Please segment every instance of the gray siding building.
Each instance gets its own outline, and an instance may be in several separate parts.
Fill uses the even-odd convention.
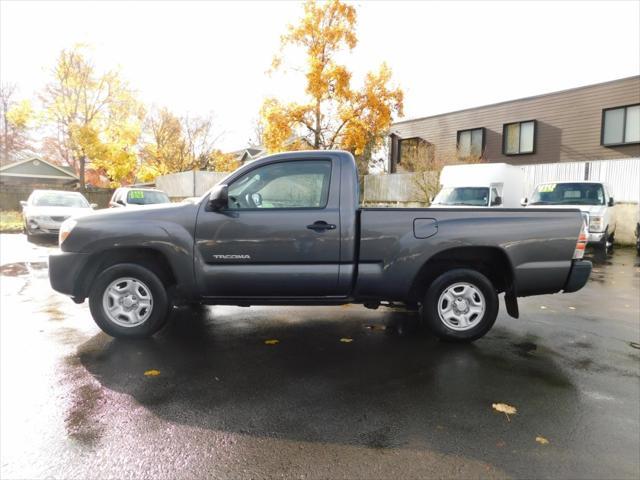
[[[416,161],[425,161],[436,158],[445,163],[454,163],[476,158],[491,162],[503,162],[517,165],[565,162],[579,162],[640,157],[640,75],[613,81],[422,118],[397,122],[391,126],[390,153],[387,168],[390,173],[411,170]]]

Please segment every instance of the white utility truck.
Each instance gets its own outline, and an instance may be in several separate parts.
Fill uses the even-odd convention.
[[[503,163],[483,163],[481,164],[459,165],[445,166],[442,170],[440,177],[441,190],[432,202],[431,207],[498,207],[515,208],[519,207],[524,190],[524,173],[521,168]]]
[[[574,208],[582,211],[588,226],[588,243],[606,252],[612,248],[616,229],[615,202],[610,189],[608,185],[595,181],[553,181],[537,185],[531,197],[522,199],[522,206],[553,209]]]

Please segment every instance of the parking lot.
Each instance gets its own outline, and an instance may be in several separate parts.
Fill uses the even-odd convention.
[[[373,311],[358,307],[214,307],[174,310],[170,324],[150,341],[117,341],[100,332],[91,319],[87,304],[77,305],[49,288],[45,258],[54,247],[29,245],[23,235],[1,235],[1,473],[3,478],[174,478],[178,477],[237,478],[288,477],[311,478],[539,477],[639,478],[640,466],[640,262],[632,249],[617,249],[609,258],[596,258],[590,283],[578,293],[520,299],[521,318],[509,318],[502,307],[493,331],[473,345],[444,344],[418,329],[414,316],[383,309]],[[508,416],[491,408],[498,402],[515,407],[518,413]]]

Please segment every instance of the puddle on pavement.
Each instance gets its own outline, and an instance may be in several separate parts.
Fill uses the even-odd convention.
[[[89,444],[94,444],[101,438],[104,428],[95,417],[96,412],[104,401],[102,390],[100,386],[92,383],[86,383],[74,388],[71,394],[70,404],[65,417],[65,428],[68,436],[82,443]]]
[[[519,343],[514,343],[511,345],[515,348],[517,355],[525,357],[535,354],[537,348],[537,344],[532,342],[525,342],[527,341]]]
[[[62,320],[66,317],[60,307],[60,304],[57,302],[53,302],[50,297],[47,304],[44,308],[39,311],[46,314],[47,314],[50,320],[54,320],[58,321]]]
[[[20,262],[7,264],[0,267],[0,275],[14,277],[28,275],[36,271],[41,271],[47,269],[47,262],[41,261],[43,262]]]

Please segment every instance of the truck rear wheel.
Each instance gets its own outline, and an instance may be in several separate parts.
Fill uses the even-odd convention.
[[[437,277],[426,293],[422,307],[422,319],[426,327],[435,335],[444,340],[458,342],[470,342],[482,337],[490,330],[495,322],[498,311],[498,298],[495,289],[488,278],[478,271],[467,269],[453,269]]]
[[[89,297],[90,310],[95,321],[104,332],[114,337],[121,338],[140,338],[149,337],[155,333],[165,324],[169,307],[169,301],[165,287],[157,275],[150,270],[139,265],[128,263],[121,263],[110,267],[103,271],[94,281]]]

